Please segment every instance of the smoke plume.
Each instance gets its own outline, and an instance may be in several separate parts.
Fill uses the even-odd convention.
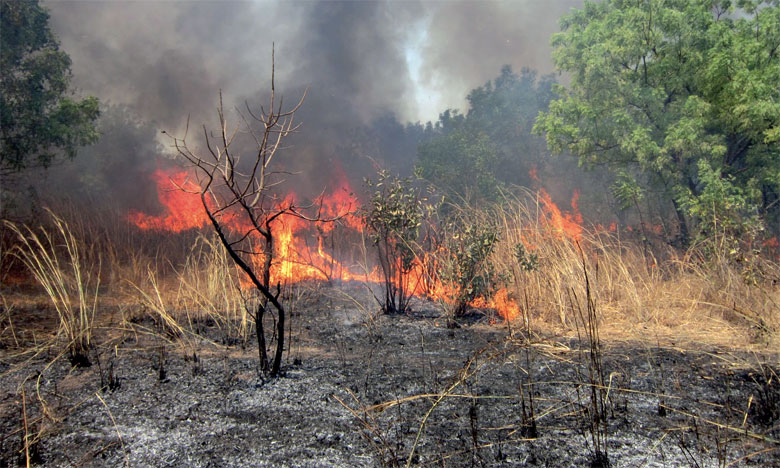
[[[218,91],[223,89],[226,107],[242,107],[245,100],[254,106],[266,101],[270,76],[271,48],[275,42],[277,88],[291,104],[307,88],[309,94],[299,116],[304,126],[288,151],[290,168],[299,172],[312,194],[323,190],[325,178],[344,170],[355,186],[379,164],[404,173],[412,168],[421,127],[406,123],[433,120],[446,108],[464,108],[467,92],[495,76],[504,63],[551,73],[549,36],[558,29],[557,19],[570,8],[581,5],[581,0],[523,1],[499,2],[331,2],[266,2],[262,1],[132,2],[60,1],[45,2],[51,13],[51,27],[72,59],[73,84],[80,93],[98,96],[102,102],[126,110],[133,118],[180,136],[188,118],[195,125],[214,122]],[[134,152],[131,144],[124,153],[109,156],[124,160],[123,167],[138,159],[138,167],[149,167],[149,151]],[[148,149],[149,142],[138,143]]]

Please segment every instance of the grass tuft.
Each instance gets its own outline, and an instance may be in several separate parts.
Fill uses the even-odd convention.
[[[94,318],[98,308],[100,265],[88,265],[83,259],[84,246],[73,234],[68,224],[51,211],[47,211],[53,227],[49,229],[41,228],[36,231],[26,226],[22,227],[7,221],[5,225],[18,236],[19,243],[13,247],[13,253],[29,270],[35,279],[44,290],[57,313],[59,324],[58,333],[66,338],[66,345],[72,365],[86,367],[90,365],[89,352],[91,345]]]

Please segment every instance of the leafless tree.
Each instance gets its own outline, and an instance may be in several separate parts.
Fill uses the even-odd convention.
[[[259,113],[246,104],[246,113],[237,110],[240,122],[232,128],[227,121],[223,108],[221,89],[219,95],[218,115],[220,127],[217,132],[211,132],[203,125],[203,149],[200,153],[188,146],[186,131],[184,138],[171,137],[177,153],[194,167],[200,199],[211,224],[230,257],[247,276],[260,298],[253,313],[259,350],[260,366],[263,373],[275,376],[279,374],[284,346],[285,308],[280,300],[281,284],[271,285],[271,269],[274,259],[274,223],[284,216],[296,216],[312,220],[317,219],[304,216],[292,201],[284,201],[273,191],[290,174],[273,170],[272,164],[284,141],[300,127],[293,118],[305,99],[305,91],[296,105],[285,111],[282,98],[276,99],[274,77],[274,59],[272,54],[272,65],[269,108],[260,107]],[[271,306],[276,313],[275,330],[276,345],[273,360],[269,363],[263,320]],[[242,151],[237,142],[237,136],[250,136],[251,151]],[[178,186],[182,191],[193,191],[189,186]]]

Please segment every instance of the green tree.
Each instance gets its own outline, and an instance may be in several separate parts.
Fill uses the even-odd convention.
[[[36,1],[0,0],[0,177],[6,178],[24,169],[34,167],[48,167],[60,154],[73,159],[78,147],[95,142],[99,136],[94,122],[99,115],[98,99],[93,96],[78,100],[68,96],[71,62],[69,56],[59,48],[58,41],[48,27],[49,13]]]
[[[545,133],[549,148],[554,152],[569,151],[578,156],[580,164],[588,168],[605,165],[620,174],[625,186],[625,174],[634,174],[646,189],[661,191],[670,202],[679,223],[681,241],[689,241],[689,220],[700,223],[701,205],[695,199],[716,192],[731,195],[742,208],[731,213],[758,213],[766,220],[777,220],[780,183],[780,9],[777,0],[766,1],[688,0],[606,0],[602,2],[586,1],[584,7],[561,19],[562,31],[552,37],[554,64],[571,79],[568,87],[556,86],[558,97],[538,118],[534,130]]]
[[[65,192],[70,197],[83,203],[102,203],[121,213],[158,205],[156,185],[149,174],[158,168],[159,157],[167,151],[157,140],[160,130],[151,122],[142,120],[124,106],[107,105],[102,107],[100,116],[96,124],[101,137],[96,143],[79,150],[78,155],[71,163],[56,165],[50,168],[40,182],[41,194],[51,193],[60,199]]]
[[[465,115],[451,109],[441,114],[438,122],[427,130],[427,138],[418,148],[417,174],[443,190],[462,198],[478,198],[495,199],[499,192],[497,187],[508,184],[528,184],[528,173],[542,158],[547,152],[544,141],[531,133],[535,117],[545,108],[553,96],[551,91],[553,80],[549,77],[538,79],[536,72],[524,68],[518,76],[509,66],[505,66],[498,77],[482,86],[471,91],[468,96],[469,110]]]
[[[485,132],[468,124],[465,116],[457,112],[448,110],[441,115],[437,127],[439,134],[419,145],[418,152],[418,162],[415,169],[418,176],[431,182],[444,191],[462,198],[481,197],[491,199],[495,197],[498,183],[495,174],[497,159],[497,147]]]

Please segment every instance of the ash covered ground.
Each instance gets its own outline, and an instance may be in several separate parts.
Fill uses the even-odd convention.
[[[199,333],[179,338],[145,333],[151,322],[140,315],[132,327],[96,335],[98,343],[89,368],[73,368],[65,357],[55,358],[51,350],[38,356],[20,355],[5,334],[0,371],[0,467],[25,463],[24,432],[27,425],[30,459],[42,466],[221,467],[365,467],[382,466],[493,467],[526,466],[560,467],[597,465],[596,444],[601,446],[611,466],[641,467],[780,466],[780,395],[776,375],[778,354],[706,348],[686,349],[649,343],[602,342],[602,376],[593,373],[589,342],[574,335],[531,333],[505,325],[488,311],[475,311],[452,329],[434,304],[418,302],[412,315],[370,315],[375,308],[362,285],[344,285],[337,287],[311,287],[299,295],[292,314],[290,349],[285,356],[284,377],[269,380],[259,376],[256,344],[220,346],[220,331],[208,321],[195,326]],[[591,379],[599,385],[594,404]]]

